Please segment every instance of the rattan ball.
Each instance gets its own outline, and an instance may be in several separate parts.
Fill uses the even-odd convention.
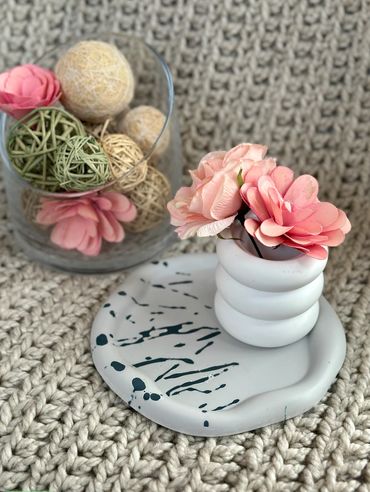
[[[148,167],[147,163],[141,150],[137,144],[132,139],[126,135],[120,134],[107,134],[101,140],[102,146],[109,159],[112,176],[116,181],[115,188],[123,192],[129,191],[135,188],[146,179]]]
[[[146,155],[153,147],[152,157],[159,157],[168,147],[170,139],[170,135],[168,127],[165,129],[157,142],[157,140],[165,124],[166,119],[163,113],[157,109],[151,106],[142,105],[132,109],[124,116],[119,126],[120,131],[127,134],[129,136],[138,144]]]
[[[24,179],[30,182],[36,187],[49,191],[56,191],[59,187],[59,183],[55,176],[54,169],[58,148],[74,136],[85,136],[85,131],[80,121],[72,115],[60,108],[54,107],[37,108],[10,128],[7,144],[8,155],[15,168]]]
[[[135,204],[138,214],[136,219],[132,222],[125,224],[125,228],[132,232],[137,233],[144,232],[158,225],[163,219],[167,211],[166,206],[170,196],[171,190],[170,184],[166,177],[158,170],[152,166],[148,166],[148,170],[146,180],[133,190],[127,193],[128,198]]]
[[[69,49],[58,62],[55,68],[55,73],[61,84],[62,90],[61,103],[70,111],[83,121],[94,122],[102,122],[108,118],[118,114],[129,104],[133,97],[134,91],[134,79],[131,66],[124,56],[113,44],[93,40],[88,41],[81,41]]]
[[[90,136],[75,136],[66,141],[58,150],[55,165],[55,176],[58,181],[60,186],[66,190],[81,191],[87,191],[98,187],[112,180],[108,157],[94,137]]]

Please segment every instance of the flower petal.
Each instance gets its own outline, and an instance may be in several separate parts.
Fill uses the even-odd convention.
[[[264,234],[263,233],[260,228],[258,228],[255,233],[255,237],[263,244],[269,247],[273,247],[283,243],[283,238],[282,236],[276,237],[271,237]]]
[[[249,206],[252,211],[258,218],[261,221],[268,219],[270,216],[263,200],[257,188],[249,188],[246,192],[246,199],[244,200]],[[243,185],[240,191],[243,197],[244,195]]]
[[[312,203],[317,199],[318,187],[318,182],[313,176],[309,175],[302,175],[295,179],[284,195],[284,200],[290,201],[294,206],[296,208],[301,208],[306,207]]]
[[[224,218],[224,219],[207,223],[202,225],[198,228],[197,233],[198,237],[202,237],[215,236],[220,233],[232,224],[236,216],[236,214],[229,217]]]
[[[282,235],[289,231],[293,227],[291,226],[285,226],[277,224],[273,219],[267,219],[262,222],[260,226],[261,233],[265,235],[266,236],[273,237],[277,237]]]
[[[271,178],[272,178],[279,193],[283,196],[294,181],[294,172],[287,167],[283,166],[277,166],[271,173]]]
[[[98,236],[92,237],[86,236],[77,249],[82,253],[88,256],[95,256],[99,255],[100,251],[101,251],[102,239],[100,235],[96,235]]]
[[[54,227],[51,234],[51,241],[55,244],[64,249],[75,249],[80,244],[84,237],[86,232],[86,226],[89,221],[78,216],[76,216],[71,218],[62,220],[57,223]]]

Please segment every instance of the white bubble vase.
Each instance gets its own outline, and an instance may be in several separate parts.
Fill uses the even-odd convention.
[[[258,242],[258,248],[263,257],[259,257],[255,248],[247,234],[243,233],[240,239],[218,240],[217,247],[218,265],[216,271],[216,284],[217,288],[214,305],[216,315],[223,328],[233,337],[248,344],[260,347],[278,347],[294,343],[308,334],[315,325],[319,317],[320,306],[319,301],[322,293],[324,282],[323,271],[328,260],[319,260],[305,255],[294,249],[283,246],[274,249],[265,247]]]

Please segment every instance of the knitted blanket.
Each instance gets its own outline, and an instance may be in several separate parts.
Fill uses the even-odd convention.
[[[368,491],[370,486],[370,332],[369,325],[370,303],[370,49],[370,3],[366,0],[206,0],[88,0],[72,1],[44,0],[4,0],[0,3],[1,69],[36,59],[51,47],[74,36],[104,30],[124,32],[141,36],[165,57],[173,72],[186,164],[194,167],[204,153],[245,141],[265,143],[279,162],[293,167],[297,173],[313,173],[321,183],[321,196],[347,211],[354,228],[342,246],[332,251],[326,273],[325,293],[345,325],[348,349],[343,369],[324,399],[308,413],[285,422],[232,437],[203,439],[182,435],[160,427],[130,409],[108,388],[94,368],[89,347],[89,333],[92,320],[103,300],[122,281],[123,273],[100,276],[81,276],[55,272],[28,260],[15,246],[2,185],[0,196],[0,490],[90,491],[216,492],[227,491]],[[214,241],[194,239],[175,244],[166,255],[214,250]]]

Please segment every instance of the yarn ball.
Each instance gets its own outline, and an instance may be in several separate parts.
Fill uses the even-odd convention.
[[[90,122],[101,122],[121,112],[132,100],[134,92],[134,79],[131,67],[124,55],[112,44],[91,40],[89,41],[81,41],[69,49],[56,64],[55,73],[61,84],[62,90],[61,101],[66,108],[82,120]]]
[[[136,187],[146,179],[148,165],[140,148],[131,138],[126,135],[120,134],[107,134],[102,138],[101,143],[103,148],[109,159],[112,177],[113,176],[117,183],[115,186],[120,192],[126,192]]]
[[[131,191],[125,194],[135,204],[137,211],[137,218],[132,222],[125,224],[125,228],[132,232],[137,233],[146,231],[158,225],[163,219],[167,212],[166,206],[171,193],[171,187],[169,182],[166,177],[158,170],[152,166],[148,166],[147,176],[144,182]]]
[[[10,159],[16,169],[23,178],[31,183],[36,187],[49,191],[56,191],[59,187],[59,183],[54,174],[54,170],[58,148],[74,136],[82,136],[86,135],[83,125],[72,115],[61,108],[53,107],[45,107],[36,109],[10,127],[7,143],[7,151]]]
[[[71,138],[58,148],[57,152],[54,172],[60,186],[66,190],[81,191],[87,191],[98,187],[106,183],[112,179],[108,158],[101,146],[93,136],[76,136]]]
[[[132,109],[127,112],[119,126],[120,131],[126,134],[134,140],[146,154],[153,148],[152,157],[159,157],[168,147],[170,139],[170,135],[168,127],[165,129],[157,142],[157,140],[165,124],[166,118],[162,112],[151,106],[142,105]]]

